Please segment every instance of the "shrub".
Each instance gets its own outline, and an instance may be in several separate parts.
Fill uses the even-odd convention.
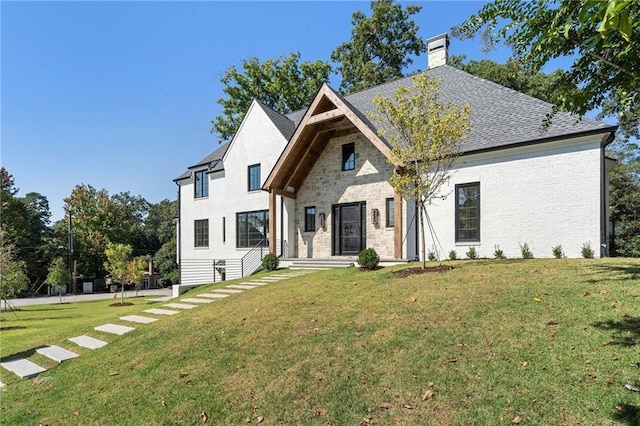
[[[451,250],[449,253],[449,259],[452,260],[456,260],[457,258],[457,254],[455,250]]]
[[[552,250],[553,256],[557,259],[564,258],[565,256],[563,249],[561,245],[557,245],[552,248]]]
[[[437,256],[435,252],[433,251],[429,251],[428,254],[428,260],[431,261],[435,261],[437,260]]]
[[[591,242],[587,242],[582,245],[582,246],[581,250],[583,258],[585,258],[589,259],[594,258],[595,252],[594,254],[594,250],[591,247]]]
[[[505,259],[506,257],[504,254],[502,249],[500,249],[499,245],[495,245],[494,256],[497,259]]]
[[[520,244],[521,254],[523,259],[532,259],[534,258],[533,254],[530,249],[528,245],[529,244],[525,242],[524,244]]]
[[[372,248],[368,248],[361,251],[358,256],[358,264],[364,269],[371,270],[376,269],[380,261],[379,256],[376,251]]]
[[[468,259],[476,259],[478,258],[478,254],[474,246],[471,246],[467,252],[465,253]]]
[[[273,271],[277,269],[279,264],[279,260],[277,256],[274,254],[270,253],[265,256],[264,257],[262,261],[262,266],[265,270],[269,271]]]

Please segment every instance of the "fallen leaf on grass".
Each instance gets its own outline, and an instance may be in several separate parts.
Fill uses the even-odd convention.
[[[119,372],[115,371],[117,372],[112,372],[108,375],[112,376],[115,376],[119,374]]]
[[[435,386],[434,385],[434,383],[430,381],[429,383],[428,381],[428,386],[431,387]]]
[[[513,424],[518,424],[522,422],[522,417],[520,416],[516,416],[512,421]]]
[[[412,409],[414,408],[410,405],[406,404],[402,404],[402,408],[408,409]]]
[[[625,384],[624,387],[628,390],[635,392],[640,392],[640,388],[637,387],[633,385],[629,384]]]
[[[373,424],[372,421],[372,417],[365,417],[361,423],[359,424],[362,426],[369,426]]]
[[[617,307],[617,303],[615,302],[611,302],[610,306],[611,306],[612,309],[616,309]]]
[[[259,415],[256,419],[257,424],[258,423],[262,423],[264,421],[264,417],[260,416]]]
[[[451,359],[450,357],[447,361],[447,362],[452,363],[456,363],[458,361],[457,358],[453,357]]]
[[[208,419],[208,418],[207,414],[203,411],[201,411],[200,416],[202,423],[206,423]]]
[[[528,366],[529,363],[526,361],[522,361],[521,360],[520,365],[524,367]]]
[[[180,374],[179,372],[179,377],[182,378],[188,376],[188,373],[182,372]]]
[[[541,299],[539,298],[534,298],[532,299],[536,302],[541,302]]]
[[[558,325],[558,323],[554,321],[549,321],[546,325],[550,327],[557,325]]]
[[[585,291],[584,296],[588,296],[592,294],[591,293],[590,291]]]
[[[428,390],[423,394],[422,399],[422,401],[425,401],[432,398],[434,396],[434,392],[432,390]]]
[[[390,409],[392,408],[392,404],[390,403],[382,403],[380,404],[379,405],[379,409]]]
[[[412,297],[412,302],[416,302],[417,300],[417,298],[416,297]]]

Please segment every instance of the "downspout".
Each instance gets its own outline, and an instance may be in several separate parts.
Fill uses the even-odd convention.
[[[178,283],[181,283],[181,239],[182,235],[181,228],[181,194],[179,182],[175,181],[176,185],[178,186],[177,197],[177,204],[178,202],[177,211],[177,218],[176,216],[177,224],[177,253],[178,275]]]
[[[600,222],[601,233],[600,256],[602,257],[606,257],[610,255],[609,248],[610,250],[607,231],[607,221],[609,205],[608,204],[608,186],[606,167],[606,157],[605,148],[616,138],[612,131],[602,145],[601,148],[600,162],[601,172],[600,181],[601,179],[600,190],[601,207]]]

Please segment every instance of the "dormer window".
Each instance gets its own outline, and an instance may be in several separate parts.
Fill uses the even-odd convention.
[[[205,170],[204,170],[194,172],[194,195],[195,199],[200,198],[208,197],[208,177]]]

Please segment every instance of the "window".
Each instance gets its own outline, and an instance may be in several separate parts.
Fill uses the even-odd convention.
[[[225,243],[226,241],[226,217],[222,217],[222,242]]]
[[[455,223],[455,236],[456,242],[480,242],[480,182],[456,185],[455,188],[456,200]]]
[[[312,232],[316,230],[315,221],[315,208],[316,207],[313,206],[309,207],[305,207],[305,223],[304,230],[307,232]]]
[[[355,168],[355,152],[354,143],[350,143],[342,145],[342,171],[352,170],[356,169]]]
[[[394,198],[387,198],[386,201],[386,227],[394,227]]]
[[[261,189],[260,180],[260,164],[256,164],[248,167],[248,191],[253,191]]]
[[[205,170],[204,170],[194,172],[194,194],[195,198],[201,198],[208,197],[208,177]]]
[[[264,240],[264,245],[267,245],[268,221],[268,210],[238,213],[236,214],[236,244],[237,248],[251,248],[255,246],[259,243]]]
[[[208,223],[208,219],[201,220],[194,220],[194,247],[209,247],[209,236]]]

